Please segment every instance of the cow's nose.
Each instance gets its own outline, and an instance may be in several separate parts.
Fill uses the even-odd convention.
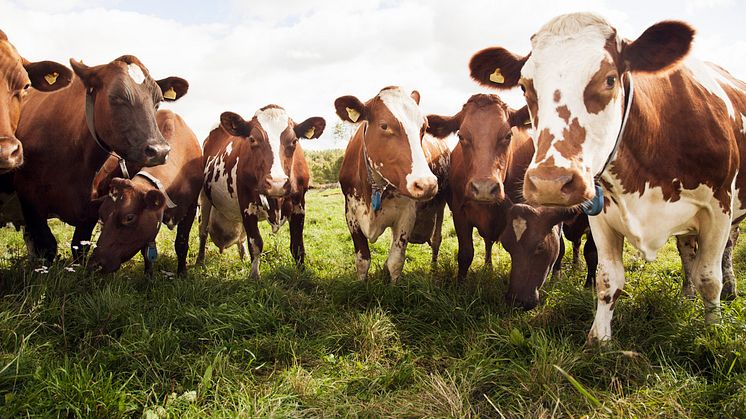
[[[411,192],[412,196],[416,199],[430,199],[437,193],[438,189],[437,179],[434,175],[417,179],[412,182]]]
[[[505,297],[507,303],[514,307],[522,309],[527,311],[531,310],[537,306],[539,301],[538,297],[524,298],[518,296],[510,292],[508,292]]]
[[[552,168],[555,170],[541,170],[544,168],[529,169],[526,173],[523,189],[524,196],[530,203],[542,205],[573,206],[592,198],[595,192],[589,189],[587,183],[576,169]]]
[[[501,184],[493,179],[486,178],[482,179],[477,179],[470,181],[467,190],[470,198],[477,201],[490,202],[495,202],[504,199],[504,192]]]
[[[13,137],[6,137],[0,146],[0,169],[9,170],[19,167],[23,162],[23,154],[21,142]]]
[[[267,179],[267,195],[274,197],[281,197],[285,195],[289,190],[289,177],[284,177],[282,178],[273,178]]]
[[[151,144],[146,146],[144,150],[145,160],[145,166],[154,166],[164,164],[166,160],[171,148],[169,144],[164,142],[163,144]]]

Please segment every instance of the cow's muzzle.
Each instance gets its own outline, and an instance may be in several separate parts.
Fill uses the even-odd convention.
[[[565,168],[539,166],[528,170],[525,175],[523,189],[524,198],[530,203],[536,205],[571,207],[592,199],[595,193],[593,184],[586,181],[579,170],[573,168],[569,169]]]
[[[23,149],[19,140],[11,136],[0,136],[0,174],[20,167],[23,163]]]

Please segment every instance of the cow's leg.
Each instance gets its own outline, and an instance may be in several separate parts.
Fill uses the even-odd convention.
[[[303,235],[305,215],[303,204],[297,204],[293,206],[292,213],[290,217],[290,247],[291,253],[296,263],[297,267],[302,268],[304,264],[305,251]]]
[[[596,281],[597,305],[594,321],[588,336],[588,344],[610,340],[611,336],[611,321],[617,300],[621,294],[625,281],[622,253],[624,238],[610,227],[601,217],[592,217],[590,225],[597,242],[599,259]]]
[[[199,229],[199,248],[196,263],[204,266],[205,251],[208,234],[210,218],[210,214],[212,209],[212,205],[203,191],[201,191],[199,200],[200,206]]]
[[[445,203],[444,202],[435,215],[435,219],[434,230],[430,240],[430,244],[432,249],[431,265],[433,268],[437,266],[437,261],[441,244],[442,244],[442,227],[444,216]]]
[[[457,253],[458,269],[457,279],[460,283],[466,278],[469,268],[473,260],[474,254],[474,249],[472,231],[472,227],[462,215],[454,212],[453,217],[455,229],[457,234],[458,246],[458,255]],[[485,240],[485,248],[489,247],[491,256],[491,249],[493,241]]]
[[[565,245],[562,232],[561,226],[558,227],[559,245],[559,250],[558,255],[553,265],[552,270],[552,278],[558,278],[560,277],[562,262],[565,252]]]
[[[57,242],[47,223],[46,217],[37,213],[32,206],[27,204],[20,200],[23,215],[26,224],[24,228],[24,239],[30,259],[42,259],[48,264],[52,263],[56,255],[57,249]]]
[[[185,215],[180,221],[177,226],[177,233],[174,246],[177,257],[177,274],[182,275],[186,273],[187,267],[186,259],[187,260],[189,245],[189,236],[196,214],[197,206],[196,202],[191,205]]]
[[[491,269],[493,267],[492,252],[494,241],[488,239],[484,239],[485,251],[485,259],[484,264],[487,268]]]
[[[92,222],[88,222],[82,225],[75,227],[71,243],[71,248],[72,258],[74,263],[82,263],[89,251],[92,243],[90,242],[97,220],[93,220]]]
[[[386,264],[387,271],[389,272],[392,283],[397,283],[401,275],[404,263],[407,245],[411,231],[411,226],[407,226],[406,223],[402,223],[406,225],[400,228],[401,224],[396,225],[392,230],[392,240]]]
[[[141,253],[144,263],[144,273],[149,276],[151,276],[153,272],[153,262],[149,259],[147,255],[148,251],[148,247],[147,245],[141,249]]]
[[[246,241],[242,239],[240,239],[236,244],[240,260],[243,261],[245,260],[246,252],[247,252],[246,245]]]
[[[371,262],[371,258],[368,240],[360,228],[360,224],[355,216],[355,212],[353,211],[347,198],[345,196],[346,206],[345,216],[348,228],[350,232],[354,247],[356,262],[356,269],[359,281],[366,281]]]
[[[676,246],[681,260],[684,277],[682,283],[682,291],[684,295],[690,298],[694,297],[696,293],[694,286],[691,280],[693,264],[697,253],[697,236],[690,235],[686,236],[676,236]]]
[[[572,241],[573,254],[572,259],[572,264],[573,268],[577,268],[579,261],[580,247],[582,240],[582,233],[581,236],[575,240]]]
[[[583,251],[587,271],[586,280],[584,286],[586,288],[591,288],[595,282],[598,263],[598,252],[591,232],[589,231],[586,235],[586,242]]]
[[[249,252],[252,260],[251,275],[252,279],[259,279],[260,277],[259,270],[261,255],[263,248],[263,241],[258,226],[258,217],[254,214],[248,214],[247,212],[243,212],[243,223],[249,243]]]
[[[721,299],[726,300],[733,300],[737,295],[737,287],[736,278],[733,269],[733,262],[732,255],[740,233],[738,225],[734,225],[731,229],[727,245],[723,254],[722,264],[723,278],[723,288],[721,292]]]
[[[722,279],[722,258],[730,233],[730,215],[717,212],[713,214],[706,214],[700,224],[700,232],[697,240],[698,246],[691,272],[691,280],[704,302],[705,308],[705,320],[707,324],[716,323],[720,318],[720,297],[723,286]]]

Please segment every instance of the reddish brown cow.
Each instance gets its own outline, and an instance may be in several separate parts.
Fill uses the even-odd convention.
[[[357,275],[362,280],[366,279],[370,264],[370,253],[368,241],[375,242],[387,228],[392,228],[392,241],[386,265],[387,270],[393,282],[398,281],[403,267],[406,248],[409,241],[422,242],[427,241],[439,245],[439,230],[438,213],[442,214],[444,203],[429,205],[423,203],[435,197],[439,189],[439,180],[433,172],[433,166],[448,165],[448,149],[441,141],[423,141],[427,120],[419,105],[420,94],[415,91],[408,95],[400,87],[388,87],[381,90],[376,96],[365,103],[353,96],[344,96],[336,99],[335,106],[338,116],[347,122],[361,123],[347,146],[339,177],[346,204],[345,215],[355,248]],[[445,170],[437,170],[441,175],[445,174]],[[437,257],[435,246],[433,256]]]
[[[47,61],[32,63],[20,56],[3,31],[0,31],[0,92],[4,92],[0,96],[0,175],[20,166],[23,162],[23,156],[21,143],[15,136],[21,113],[22,108],[25,104],[31,87],[39,91],[48,92],[54,91],[68,86],[72,77],[72,72],[66,67],[55,62]],[[0,199],[0,209],[3,203]]]
[[[142,166],[151,166],[163,163],[169,150],[168,144],[158,129],[155,117],[156,108],[162,100],[173,101],[185,94],[189,86],[185,80],[173,76],[156,82],[141,62],[135,56],[123,56],[107,64],[90,67],[71,59],[71,64],[76,76],[69,88],[48,94],[30,94],[18,127],[18,136],[22,139],[26,163],[14,173],[14,185],[21,207],[26,225],[24,234],[29,254],[50,261],[55,257],[58,245],[47,224],[47,218],[56,217],[76,228],[71,245],[75,259],[87,252],[89,238],[98,219],[98,202],[91,201],[91,186],[95,174],[110,155],[115,152],[125,161],[134,165],[128,168],[134,174]]]
[[[746,85],[719,67],[687,57],[695,31],[684,22],[665,21],[651,26],[633,41],[624,39],[603,17],[587,13],[574,13],[553,18],[531,38],[532,51],[523,58],[501,48],[490,48],[475,54],[470,65],[472,77],[481,83],[498,89],[522,86],[537,134],[537,151],[524,179],[524,194],[530,202],[547,205],[571,206],[593,199],[601,211],[589,221],[600,256],[596,284],[598,298],[596,316],[588,337],[589,342],[610,339],[613,312],[625,282],[622,252],[625,237],[651,262],[670,236],[694,236],[698,247],[691,263],[691,279],[705,303],[705,319],[709,324],[719,320],[722,283],[722,258],[733,220],[739,220],[744,212],[746,171],[738,169],[746,156]]]
[[[325,127],[324,118],[313,117],[297,124],[289,117],[284,109],[275,105],[270,105],[258,110],[251,120],[247,121],[235,113],[226,112],[221,115],[219,127],[213,129],[204,143],[205,174],[202,194],[200,198],[201,211],[199,263],[204,261],[206,241],[208,234],[221,251],[236,243],[242,258],[245,252],[244,241],[248,237],[252,265],[251,276],[258,279],[260,258],[263,242],[258,227],[259,221],[268,219],[275,233],[289,217],[291,238],[290,244],[292,255],[299,266],[303,266],[305,253],[303,238],[303,229],[305,217],[305,197],[309,184],[309,172],[303,151],[299,143],[298,138],[314,139],[321,135]]]
[[[459,113],[451,117],[428,115],[428,131],[441,138],[457,132],[460,140],[452,152],[449,174],[449,186],[446,199],[452,212],[459,245],[458,256],[458,280],[465,278],[474,255],[472,231],[475,227],[485,241],[488,263],[491,259],[491,244],[499,240],[511,256],[512,262],[507,300],[528,309],[532,308],[540,302],[538,292],[558,258],[560,243],[558,223],[573,215],[571,211],[549,208],[535,208],[522,204],[520,188],[523,175],[534,151],[531,139],[525,132],[514,127],[523,126],[529,117],[525,107],[517,111],[509,108],[495,95],[476,94],[470,98]]]
[[[188,251],[189,234],[196,214],[197,203],[203,180],[202,151],[196,136],[179,115],[167,110],[161,110],[156,113],[157,126],[171,148],[166,164],[143,169],[130,179],[122,178],[115,158],[110,158],[105,166],[113,166],[112,175],[116,175],[104,189],[104,198],[99,211],[102,228],[89,267],[100,267],[104,273],[113,272],[140,251],[143,255],[146,273],[151,272],[152,263],[156,255],[155,240],[162,223],[172,229],[178,225],[174,246],[178,261],[177,273],[182,274],[186,272],[186,259]]]

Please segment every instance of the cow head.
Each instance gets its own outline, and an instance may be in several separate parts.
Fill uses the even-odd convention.
[[[524,196],[529,202],[545,205],[572,206],[594,197],[594,176],[601,171],[613,150],[622,121],[624,109],[624,73],[654,73],[666,71],[676,66],[688,53],[695,32],[686,23],[667,21],[650,26],[636,41],[626,41],[618,36],[616,30],[600,17],[586,12],[559,16],[545,25],[531,38],[532,50],[528,56],[519,57],[502,48],[491,48],[478,52],[470,61],[471,76],[481,84],[499,89],[509,88],[519,85],[523,89],[536,133],[534,158],[525,175]]]
[[[74,71],[86,89],[94,98],[94,121],[96,133],[108,147],[127,160],[145,166],[153,166],[163,164],[171,148],[157,127],[155,114],[161,101],[174,101],[185,95],[188,89],[188,83],[179,77],[170,77],[156,81],[150,75],[146,67],[134,56],[125,55],[107,64],[89,67],[78,61],[70,60]]]
[[[72,77],[72,73],[67,67],[51,61],[31,62],[21,57],[8,39],[4,32],[0,31],[0,93],[0,137],[0,174],[19,167],[23,162],[22,146],[15,134],[19,121],[22,107],[31,88],[46,92],[53,91],[68,86]]]
[[[459,113],[450,117],[435,115],[428,115],[428,132],[438,138],[443,138],[458,131],[459,143],[463,156],[466,188],[465,193],[467,199],[480,202],[495,203],[505,199],[505,190],[504,183],[510,159],[510,145],[513,131],[511,127],[523,125],[528,119],[526,106],[517,111],[510,108],[495,95],[476,94],[470,98]]]
[[[575,211],[562,208],[542,207],[535,208],[524,204],[515,204],[507,212],[505,228],[501,234],[499,240],[511,257],[511,269],[509,281],[509,287],[506,299],[509,303],[518,305],[526,309],[533,309],[539,302],[539,289],[544,283],[558,256],[559,250],[559,223],[576,215]]]
[[[92,256],[92,262],[91,267],[100,267],[103,273],[109,273],[118,270],[121,264],[129,260],[150,242],[154,241],[159,230],[165,207],[165,195],[152,187],[121,178],[113,178],[110,184],[108,196],[104,198],[99,210],[99,218],[102,222],[101,233]]]
[[[372,169],[393,186],[400,194],[414,199],[423,200],[431,199],[438,192],[437,179],[429,167],[422,146],[422,141],[427,125],[427,119],[419,107],[420,94],[416,91],[408,94],[398,87],[386,87],[379,94],[365,103],[353,96],[342,96],[335,100],[336,114],[345,121],[356,123],[364,122],[364,135],[363,142]]]
[[[298,124],[291,119],[283,108],[276,105],[269,105],[257,111],[252,121],[247,121],[237,114],[230,112],[224,112],[221,116],[221,127],[230,135],[244,138],[250,146],[253,158],[250,173],[243,173],[258,185],[258,193],[272,197],[283,197],[290,193],[290,177],[293,158],[299,138],[308,139],[316,139],[322,134],[325,127],[325,120],[320,117],[312,117]]]

